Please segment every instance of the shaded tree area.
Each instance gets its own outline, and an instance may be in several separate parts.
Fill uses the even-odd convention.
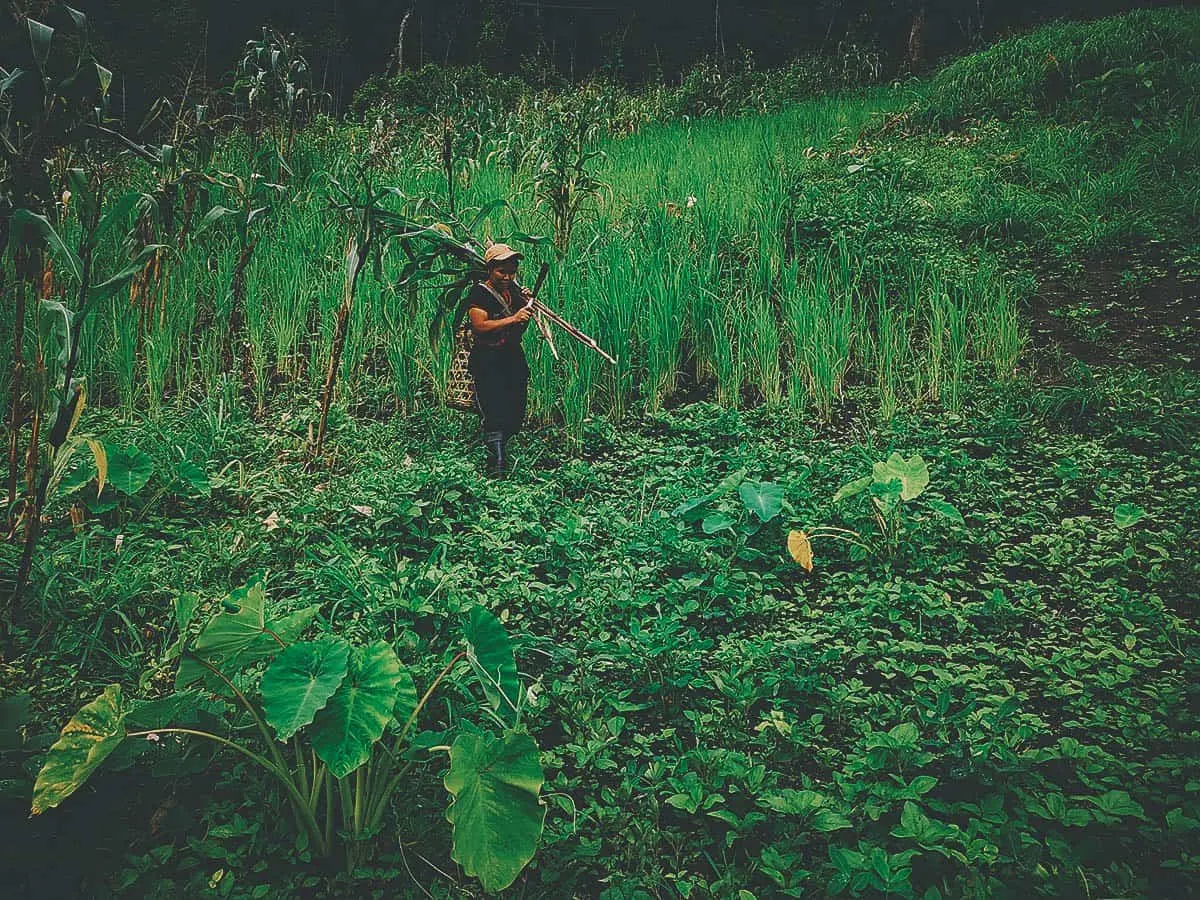
[[[491,71],[525,75],[534,81],[581,78],[601,71],[631,83],[674,78],[704,57],[740,62],[748,52],[758,67],[779,65],[803,53],[838,54],[867,51],[878,55],[884,77],[918,70],[1006,34],[1056,18],[1097,18],[1137,7],[1192,5],[1168,0],[1038,0],[663,0],[650,3],[627,0],[402,0],[392,3],[351,0],[75,0],[93,24],[98,54],[116,70],[114,112],[138,116],[157,95],[175,96],[225,83],[244,45],[264,24],[298,35],[314,68],[314,86],[331,94],[336,110],[344,108],[355,88],[371,74],[400,66],[481,64]],[[12,42],[21,38],[13,24],[16,13],[44,14],[50,0],[7,0],[0,49],[5,57]]]

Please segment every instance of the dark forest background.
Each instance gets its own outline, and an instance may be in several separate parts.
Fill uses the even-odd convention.
[[[1003,36],[1055,18],[1090,19],[1138,7],[1186,5],[1179,2],[1112,0],[690,0],[373,0],[77,0],[72,4],[89,15],[98,57],[116,71],[112,112],[136,117],[157,95],[180,96],[190,79],[193,90],[226,82],[246,41],[258,35],[263,24],[297,36],[314,70],[314,86],[328,92],[339,112],[366,77],[402,66],[480,64],[491,71],[524,75],[534,82],[557,78],[577,79],[601,72],[634,85],[653,79],[673,80],[701,59],[771,68],[805,53],[876,53],[882,78],[920,69]],[[11,59],[11,42],[24,39],[15,26],[16,14],[47,15],[51,0],[5,0],[0,55]]]

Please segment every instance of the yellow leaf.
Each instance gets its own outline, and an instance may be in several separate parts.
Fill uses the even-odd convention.
[[[92,453],[95,463],[97,471],[97,498],[101,494],[106,483],[108,463],[106,451],[104,445],[95,439],[87,438],[86,441]]]
[[[789,553],[794,561],[810,573],[813,569],[813,553],[811,543],[808,537],[802,530],[791,530],[788,536],[787,544]]]
[[[73,432],[81,416],[86,400],[86,392],[85,385],[81,382],[78,389],[77,398],[73,411],[72,418],[66,434],[68,438]]]

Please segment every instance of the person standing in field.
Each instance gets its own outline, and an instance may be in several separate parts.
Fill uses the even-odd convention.
[[[467,297],[466,305],[474,342],[470,355],[469,367],[475,386],[477,405],[481,416],[487,475],[500,478],[506,477],[510,462],[507,455],[507,440],[522,427],[526,412],[529,368],[520,342],[532,313],[515,280],[522,255],[504,243],[494,243],[486,249],[483,257],[487,272],[486,280],[473,286]]]

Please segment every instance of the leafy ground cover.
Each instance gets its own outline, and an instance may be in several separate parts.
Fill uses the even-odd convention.
[[[431,419],[342,423],[334,435],[343,455],[334,472],[307,473],[303,461],[304,424],[285,412],[261,425],[216,410],[156,429],[140,421],[121,434],[167,474],[181,448],[212,477],[205,495],[155,473],[161,495],[152,503],[134,496],[57,547],[37,620],[60,625],[25,635],[32,651],[5,665],[6,686],[37,684],[38,720],[51,721],[113,680],[135,681],[171,644],[170,610],[180,591],[211,601],[258,573],[285,610],[319,603],[327,627],[360,640],[383,639],[431,665],[464,611],[482,599],[508,624],[529,686],[529,719],[549,775],[547,842],[518,887],[527,896],[798,895],[824,891],[910,895],[1183,895],[1195,885],[1200,786],[1195,779],[1197,650],[1194,595],[1196,381],[1157,382],[1131,369],[1098,374],[1099,400],[1079,423],[1055,414],[1028,384],[973,396],[974,416],[911,413],[886,426],[862,416],[841,431],[817,431],[777,410],[735,411],[704,404],[674,408],[625,428],[593,422],[579,458],[550,430],[524,440],[519,482],[481,483],[453,425]],[[447,865],[434,782],[407,807],[428,824],[399,860],[394,849],[342,887],[299,866],[308,850],[281,841],[259,795],[225,784],[212,803],[199,803],[197,776],[166,783],[125,775],[129,849],[70,877],[96,891],[105,884],[152,895],[211,888],[234,897],[306,883],[361,896],[415,866],[417,880],[447,890],[450,882],[421,860]],[[851,547],[817,540],[811,575],[787,555],[787,530],[827,524],[869,529],[870,517],[833,494],[894,450],[923,456],[930,476],[927,496],[953,505],[962,521],[924,509],[907,513],[893,554],[860,560]],[[730,525],[680,510],[744,469],[746,480],[782,502],[751,515],[732,481],[705,505]],[[99,811],[86,805],[54,811],[43,859]],[[115,799],[102,781],[95,805]]]

